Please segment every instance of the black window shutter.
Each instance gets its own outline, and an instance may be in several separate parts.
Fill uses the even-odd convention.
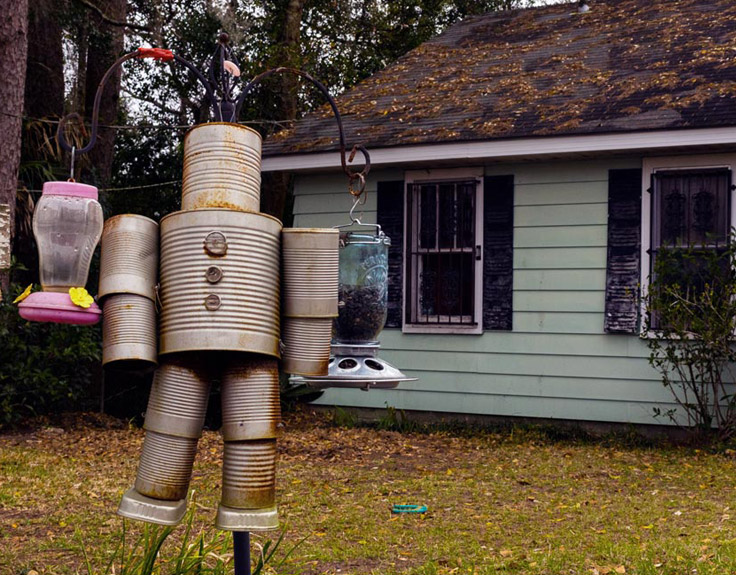
[[[514,180],[513,176],[492,176],[484,178],[483,251],[483,330],[512,330],[513,268],[513,242]]]
[[[640,275],[641,221],[641,193],[642,171],[638,169],[609,170],[607,266],[604,330],[611,333],[636,333],[638,329],[639,309],[637,298]]]
[[[402,302],[404,223],[404,181],[395,181],[377,182],[377,222],[381,227],[383,231],[391,240],[388,261],[388,309],[385,327],[392,328],[400,328],[402,324]]]

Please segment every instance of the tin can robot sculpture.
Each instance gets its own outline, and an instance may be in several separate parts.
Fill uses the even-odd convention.
[[[123,496],[117,513],[126,517],[166,525],[177,524],[184,516],[192,467],[204,421],[212,380],[221,382],[223,454],[222,495],[215,522],[218,528],[239,532],[273,529],[278,526],[275,486],[278,429],[280,424],[279,367],[296,381],[317,387],[393,387],[409,378],[377,356],[377,336],[385,322],[387,251],[390,241],[376,225],[365,226],[352,212],[364,201],[365,177],[370,168],[370,157],[363,146],[355,146],[349,160],[360,150],[366,160],[361,173],[348,169],[341,117],[326,87],[304,72],[283,67],[265,72],[243,86],[236,100],[232,93],[240,71],[223,34],[213,56],[208,80],[189,62],[167,50],[143,48],[122,57],[105,74],[96,95],[89,144],[78,151],[65,138],[66,118],[59,124],[59,144],[73,155],[90,151],[96,140],[99,103],[105,83],[115,69],[134,57],[173,60],[187,67],[203,86],[217,121],[196,126],[185,135],[181,210],[165,216],[159,224],[142,216],[129,214],[112,217],[103,224],[95,188],[71,181],[47,183],[33,222],[39,245],[43,290],[21,303],[21,315],[32,320],[87,324],[99,321],[100,311],[92,300],[81,305],[73,290],[85,285],[91,256],[101,235],[100,299],[103,316],[103,364],[134,369],[156,368],[144,423],[146,433],[134,484]],[[245,97],[260,81],[275,73],[293,73],[313,83],[327,97],[338,124],[341,160],[354,198],[349,225],[326,229],[282,229],[281,221],[260,212],[261,135],[236,122]],[[73,226],[65,235],[48,227]]]

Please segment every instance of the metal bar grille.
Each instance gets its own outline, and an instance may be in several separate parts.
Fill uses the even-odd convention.
[[[409,323],[421,325],[456,326],[475,326],[476,225],[476,195],[477,183],[474,179],[461,181],[418,183],[409,185],[407,192],[407,255],[408,277],[406,304]]]
[[[708,169],[700,171],[674,171],[660,172],[653,175],[652,215],[650,254],[650,266],[653,273],[656,256],[661,248],[690,248],[717,249],[726,245],[729,241],[730,219],[731,171],[724,169]]]

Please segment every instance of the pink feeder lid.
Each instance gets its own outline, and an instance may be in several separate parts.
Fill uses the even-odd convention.
[[[95,186],[68,181],[52,181],[44,183],[43,188],[43,195],[57,195],[79,197],[98,200],[98,190]]]
[[[103,313],[94,301],[89,308],[83,308],[73,304],[68,293],[45,292],[41,291],[31,294],[19,304],[19,310],[20,316],[29,321],[46,322],[80,325],[90,325],[98,323]]]

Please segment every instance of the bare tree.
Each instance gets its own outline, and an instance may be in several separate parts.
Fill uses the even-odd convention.
[[[12,239],[14,223],[17,183],[21,146],[21,125],[23,110],[27,46],[27,0],[0,0],[0,79],[0,101],[4,105],[0,117],[0,205],[4,204],[9,207],[9,223],[8,236]],[[0,270],[0,287],[5,291],[9,280],[8,272]]]
[[[275,50],[270,62],[273,67],[282,66],[301,68],[301,30],[303,13],[305,4],[304,0],[289,0],[281,2],[274,19],[277,27]],[[263,173],[262,197],[261,210],[282,220],[284,215],[287,199],[292,183],[292,175],[286,172]],[[278,78],[278,104],[276,108],[276,120],[296,120],[299,112],[299,78],[289,73]]]
[[[126,21],[126,0],[103,0],[96,3],[98,10],[89,12],[92,33],[90,34],[87,58],[84,116],[91,117],[96,90],[105,72],[123,52],[124,44],[124,26],[117,23]],[[103,127],[99,131],[96,146],[91,150],[89,160],[97,175],[96,183],[101,186],[106,186],[110,183],[115,139],[115,130]],[[99,120],[102,126],[117,124],[121,74],[118,68],[108,82],[101,98]]]

